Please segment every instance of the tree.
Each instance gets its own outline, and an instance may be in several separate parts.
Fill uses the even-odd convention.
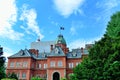
[[[0,46],[0,73],[0,80],[3,78],[5,78],[5,64],[4,66],[5,61],[5,57],[4,56],[1,56],[2,55],[3,55],[3,47]]]
[[[44,80],[38,77],[32,77],[32,79],[30,80]]]
[[[59,80],[67,80],[67,78],[62,78]]]
[[[18,80],[18,79],[17,75],[13,72],[12,73],[8,73],[7,77],[11,79],[15,79]]]
[[[74,68],[74,75],[70,77],[74,80],[120,80],[120,71],[119,73],[120,69],[120,12],[116,12],[118,13],[113,14],[113,16],[111,16],[111,20],[108,23],[106,33],[104,35],[99,41],[95,42],[94,46],[89,50],[89,54],[87,59],[83,60],[83,62]]]
[[[5,78],[5,71],[4,62],[1,58],[0,61],[0,80],[3,78]]]

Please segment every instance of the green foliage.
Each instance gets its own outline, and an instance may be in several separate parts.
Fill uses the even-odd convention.
[[[14,79],[18,80],[18,79],[17,75],[13,72],[14,73],[8,73],[7,78]]]
[[[107,33],[110,37],[114,38],[118,38],[119,35],[120,37],[120,12],[118,12],[111,17],[111,21],[108,23],[107,28]]]
[[[16,80],[16,79],[4,78],[2,79],[0,80]]]
[[[69,75],[70,79],[71,80],[78,80],[76,75],[75,74],[71,74]]]
[[[110,22],[108,23],[106,32],[103,37],[99,41],[95,42],[94,46],[90,49],[88,58],[86,59],[80,64],[74,68],[74,74],[70,76],[71,80],[120,80],[120,12],[118,12],[112,16]]]
[[[0,59],[0,80],[3,78],[5,78],[6,74],[5,76],[5,69],[3,60]]]
[[[38,77],[32,77],[32,79],[30,80],[44,80]]]
[[[67,78],[62,78],[59,80],[67,80]]]

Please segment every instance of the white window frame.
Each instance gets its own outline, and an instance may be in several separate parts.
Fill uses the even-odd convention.
[[[74,64],[73,63],[69,63],[69,68],[73,68],[74,66]]]
[[[63,65],[62,61],[58,61],[58,67],[62,67]]]
[[[10,67],[13,68],[14,66],[14,62],[10,62]]]
[[[26,79],[26,73],[22,73],[22,79]]]
[[[55,61],[51,61],[50,63],[50,67],[55,67]]]
[[[37,69],[41,69],[42,67],[43,66],[39,63],[37,63],[36,66]]]
[[[23,62],[23,67],[26,68],[28,67],[28,62],[24,61],[26,62]]]
[[[20,76],[20,73],[19,72],[17,73],[16,74],[19,80]]]
[[[76,67],[79,63],[80,62],[76,62]]]
[[[20,67],[20,62],[16,62],[16,66],[17,68]]]
[[[47,67],[47,64],[44,64],[44,69],[48,68]]]
[[[39,64],[39,68],[42,68],[42,66],[43,65]]]

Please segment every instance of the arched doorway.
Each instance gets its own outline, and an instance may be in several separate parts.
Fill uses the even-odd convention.
[[[60,80],[60,74],[58,72],[54,72],[56,73],[53,73],[53,80]]]

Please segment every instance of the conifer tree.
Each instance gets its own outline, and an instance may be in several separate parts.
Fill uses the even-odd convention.
[[[87,59],[86,59],[80,64],[75,68],[74,69],[74,77],[72,75],[72,79],[71,80],[74,78],[75,78],[77,80],[120,80],[120,12],[116,12],[118,13],[113,14],[113,16],[111,16],[111,20],[109,21],[107,26],[106,33],[104,35],[99,41],[95,42],[94,46],[89,50],[89,54]]]

